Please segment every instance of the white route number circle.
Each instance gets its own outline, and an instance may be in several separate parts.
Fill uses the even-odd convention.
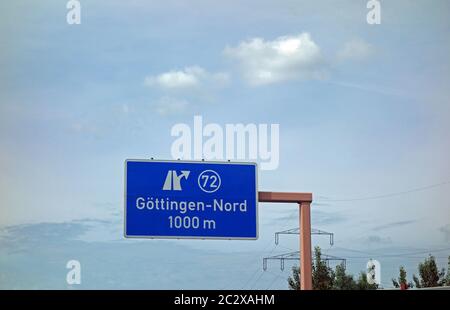
[[[201,172],[198,178],[198,184],[201,190],[207,193],[212,193],[216,191],[220,188],[221,184],[221,179],[218,173],[212,170],[206,170],[202,172]]]

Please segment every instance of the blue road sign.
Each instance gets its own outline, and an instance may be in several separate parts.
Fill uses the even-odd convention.
[[[174,161],[140,160],[126,160],[125,165],[125,237],[171,238],[258,239],[257,215],[257,165],[252,163]]]

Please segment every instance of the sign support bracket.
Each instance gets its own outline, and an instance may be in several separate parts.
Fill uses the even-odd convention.
[[[312,262],[311,239],[311,221],[310,208],[312,201],[312,193],[281,192],[258,192],[258,202],[283,203],[297,203],[299,207],[299,225],[300,232],[299,236],[300,246],[299,248],[300,252],[300,277],[299,281],[301,290],[312,290]]]

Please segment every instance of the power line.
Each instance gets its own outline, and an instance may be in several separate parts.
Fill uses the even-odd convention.
[[[286,280],[282,275],[276,274],[269,271],[269,273],[275,276],[275,277],[272,281],[267,287],[266,290],[269,290],[277,280],[281,279]]]
[[[320,198],[315,202],[342,202],[357,201],[372,200],[393,197],[427,190],[446,185],[450,184],[450,181],[443,182],[430,185],[397,192],[394,192],[386,194],[355,198],[339,199],[335,199],[324,197]],[[348,258],[366,258],[369,256],[378,257],[406,257],[409,255],[414,255],[432,252],[446,251],[450,250],[450,248],[446,248],[444,249],[440,249],[429,251],[415,252],[411,253],[393,254],[375,255],[374,253],[370,253],[362,251],[347,249],[349,251],[364,253],[368,254],[368,256],[353,257]],[[258,273],[259,268],[257,268],[243,286],[242,289],[246,287],[249,283],[253,282],[253,284],[249,287],[253,288],[259,281],[264,273],[265,272],[261,272],[255,281],[253,281]],[[293,210],[292,214],[286,219],[284,224],[289,221],[297,210]],[[268,255],[272,254],[276,247],[275,245],[269,252]],[[264,247],[263,252],[267,249],[271,242],[267,242],[269,243]],[[274,283],[277,278],[275,278],[269,287]]]
[[[264,271],[260,271],[260,275],[259,276],[250,288],[250,289],[254,289],[253,288],[258,282],[260,280],[262,276],[265,272]]]
[[[408,257],[412,258],[411,255],[428,254],[432,253],[433,252],[441,252],[450,251],[450,247],[448,248],[441,248],[425,250],[421,251],[392,254],[377,254],[372,252],[368,252],[350,249],[343,248],[339,248],[345,251],[364,253],[368,255],[365,256],[348,256],[348,258],[366,258],[371,256],[374,257]]]
[[[365,197],[348,198],[342,199],[329,198],[322,196],[318,196],[323,198],[316,200],[316,202],[343,202],[360,201],[373,200],[387,198],[404,195],[406,194],[423,191],[450,184],[450,181],[446,181],[444,182],[438,183],[426,186],[411,189],[403,191],[395,192],[384,194]]]
[[[261,273],[257,280],[249,287],[252,287],[258,282],[261,277],[263,273],[262,270],[261,272],[259,266],[254,272],[250,278],[249,278],[241,289],[243,289],[251,282],[252,282],[253,279],[257,274],[259,270]],[[276,245],[274,245],[269,253],[272,253],[276,247]],[[263,251],[268,247],[266,245],[266,247]]]
[[[297,214],[298,210],[299,209],[295,209],[291,212],[290,212],[288,217],[284,220],[282,225],[284,226],[285,225],[289,222],[288,221],[292,220],[296,212]],[[258,267],[251,276],[242,287],[241,289],[244,289],[254,278],[257,274],[260,269],[259,267]],[[275,243],[272,248],[267,255],[271,255],[277,246]],[[269,247],[272,242],[270,239],[264,248],[263,251],[263,252]],[[253,287],[260,279],[263,273],[261,270],[261,273],[257,280],[255,281],[251,287]]]

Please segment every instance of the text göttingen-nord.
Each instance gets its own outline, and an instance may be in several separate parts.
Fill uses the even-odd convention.
[[[221,199],[213,199],[212,203],[207,203],[200,201],[176,201],[168,198],[150,197],[138,197],[136,200],[136,209],[144,211],[166,211],[170,212],[175,211],[187,216],[168,216],[169,226],[170,228],[183,229],[187,229],[191,228],[196,229],[216,229],[216,224],[214,220],[200,220],[200,218],[196,216],[191,216],[185,215],[189,212],[202,212],[207,210],[211,210],[214,212],[247,212],[247,199],[240,202],[228,202]]]

